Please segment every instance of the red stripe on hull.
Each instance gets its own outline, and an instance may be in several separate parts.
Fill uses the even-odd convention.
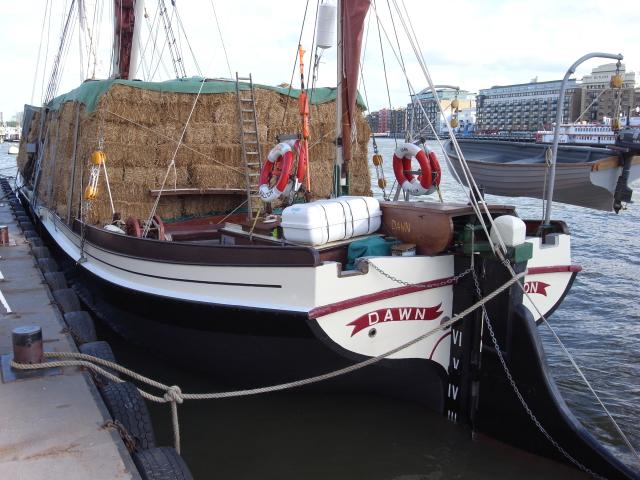
[[[448,277],[418,284],[389,289],[378,292],[357,297],[314,308],[309,311],[309,319],[315,319],[333,313],[376,301],[395,297],[421,291],[437,288],[454,284],[454,277]]]
[[[534,267],[528,268],[528,275],[544,274],[549,273],[558,273],[567,272],[576,273],[581,271],[582,267],[579,265],[561,265],[559,266],[552,266]]]
[[[449,331],[449,332],[440,337],[433,348],[429,357],[429,360],[432,360],[432,358],[437,348],[442,341],[446,338],[451,336],[451,331]]]

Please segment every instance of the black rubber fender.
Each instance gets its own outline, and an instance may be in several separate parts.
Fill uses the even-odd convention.
[[[78,311],[82,309],[79,299],[77,295],[72,289],[68,288],[64,288],[62,289],[54,290],[53,295],[56,302],[60,308],[63,313],[66,313]]]
[[[51,258],[40,258],[42,259],[38,259],[38,265],[40,269],[41,269],[43,273],[54,272],[59,271],[59,268],[57,263]]]
[[[93,320],[87,311],[72,311],[64,314],[64,319],[74,339],[78,345],[80,345],[96,341],[97,337]]]
[[[124,382],[120,383],[111,383],[102,389],[102,393],[104,401],[113,419],[121,423],[136,443],[136,450],[144,450],[155,447],[155,436],[149,413],[144,400],[134,384],[130,382]]]
[[[194,480],[187,465],[173,447],[157,447],[151,449],[139,451],[133,454],[133,460],[143,480]]]
[[[51,257],[49,249],[47,247],[39,246],[33,246],[32,244],[32,248],[31,250],[34,257],[38,259],[43,258],[49,258]]]
[[[36,237],[29,238],[28,241],[32,247],[40,247],[44,246],[44,243],[41,238],[36,236]]]
[[[52,291],[61,289],[65,289],[68,287],[67,282],[65,276],[62,272],[56,271],[51,272],[45,272],[44,277],[46,282],[49,286]]]
[[[23,229],[23,234],[25,238],[25,239],[29,240],[33,238],[40,238],[37,232],[32,228],[28,229]]]
[[[105,341],[94,341],[92,342],[86,343],[79,346],[78,349],[81,353],[89,355],[112,362],[116,362],[115,356],[109,344]],[[109,379],[97,373],[90,371],[95,383],[100,387],[103,387],[113,382]],[[108,368],[100,366],[101,368],[118,377],[121,377],[117,372]]]

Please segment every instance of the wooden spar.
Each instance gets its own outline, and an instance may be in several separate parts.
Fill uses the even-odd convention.
[[[341,141],[342,131],[343,96],[341,87],[343,79],[343,63],[344,59],[343,52],[343,32],[342,28],[343,22],[343,13],[342,0],[338,0],[337,7],[338,16],[337,17],[337,74],[336,109],[336,130],[335,134],[336,156],[334,170],[334,190],[333,195],[336,197],[340,195],[341,191],[342,164],[343,162],[343,146]]]

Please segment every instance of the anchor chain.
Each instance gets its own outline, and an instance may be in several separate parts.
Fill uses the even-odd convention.
[[[400,284],[404,286],[420,286],[427,282],[412,283],[404,281],[386,272],[378,266],[373,263],[369,260],[365,260],[365,263],[372,267],[375,270],[385,277],[396,283]],[[473,267],[470,267],[459,274],[437,282],[428,282],[432,288],[437,288],[457,283],[460,279],[464,277],[473,271]]]
[[[578,468],[594,478],[604,480],[605,478],[595,473],[572,456],[559,444],[543,426],[531,409],[522,394],[515,381],[507,364],[499,344],[484,304],[481,307],[482,311],[483,321],[487,328],[492,341],[493,345],[506,376],[514,392],[525,411],[535,425],[550,443],[555,448],[568,460]],[[482,294],[477,273],[473,269],[473,278],[477,295],[482,299]]]

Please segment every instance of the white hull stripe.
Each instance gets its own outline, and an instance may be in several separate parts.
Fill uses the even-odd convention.
[[[134,274],[152,278],[181,282],[205,284],[218,285],[265,288],[282,288],[282,285],[272,284],[258,284],[240,283],[228,282],[210,281],[178,278],[168,277],[144,273],[123,268],[112,264],[90,254],[85,251],[84,255],[90,257],[99,262],[119,270]]]

